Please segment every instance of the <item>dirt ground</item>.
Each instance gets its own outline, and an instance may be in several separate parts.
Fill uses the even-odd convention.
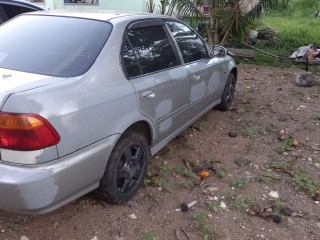
[[[0,211],[0,239],[17,239],[21,240],[46,239],[82,239],[95,240],[108,239],[112,240],[195,239],[239,240],[252,239],[287,240],[320,239],[320,208],[319,201],[320,173],[320,85],[304,88],[294,85],[295,76],[302,70],[295,68],[284,69],[240,64],[238,82],[234,104],[230,112],[221,112],[213,110],[175,139],[152,159],[145,184],[133,200],[126,204],[117,206],[105,204],[99,200],[91,193],[51,213],[40,216],[30,216]],[[188,203],[197,201],[187,212],[175,211],[184,202]],[[200,179],[198,176],[199,170],[205,170],[210,176]],[[282,142],[278,139],[280,130],[285,130]]]

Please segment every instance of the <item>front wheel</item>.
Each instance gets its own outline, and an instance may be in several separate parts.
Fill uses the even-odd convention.
[[[124,133],[118,141],[111,154],[105,170],[105,173],[100,181],[100,185],[98,189],[98,194],[106,201],[115,204],[121,204],[130,200],[138,190],[143,181],[146,174],[148,160],[150,155],[147,142],[144,137],[135,132],[129,131]]]
[[[221,111],[225,111],[229,110],[232,104],[234,96],[235,88],[236,84],[236,80],[234,74],[231,73],[228,78],[226,83],[221,99],[221,103],[215,108]]]

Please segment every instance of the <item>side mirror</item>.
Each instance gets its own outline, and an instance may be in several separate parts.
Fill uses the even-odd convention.
[[[214,57],[224,57],[228,54],[228,50],[222,46],[218,45],[214,45],[213,48],[213,53]]]

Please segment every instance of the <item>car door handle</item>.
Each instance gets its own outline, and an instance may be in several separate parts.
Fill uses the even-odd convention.
[[[155,98],[155,93],[152,91],[145,91],[147,92],[143,92],[142,95],[143,101],[148,101]]]
[[[201,76],[198,74],[192,74],[192,79],[195,81],[197,81],[201,79]]]

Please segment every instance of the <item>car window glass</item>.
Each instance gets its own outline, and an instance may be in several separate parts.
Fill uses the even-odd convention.
[[[140,65],[142,73],[145,74],[157,71],[176,66],[178,62],[172,46],[166,33],[162,26],[147,26],[149,27],[144,27],[132,29],[128,31],[128,37],[131,43],[133,50],[136,55]]]
[[[34,11],[35,10],[26,7],[13,5],[7,4],[3,4],[2,6],[4,11],[6,14],[8,18],[9,19],[10,19],[20,14],[32,11]]]
[[[70,77],[82,75],[89,69],[96,59],[102,48],[107,40],[112,28],[110,24],[105,22],[86,19],[67,17],[60,17],[37,15],[22,15],[2,25],[0,29],[0,56],[4,56],[0,58],[0,68],[4,68],[38,74],[61,77]]]
[[[130,47],[128,41],[126,41],[123,47],[123,53],[122,51],[123,60],[127,73],[129,76],[130,77],[134,77],[138,75],[140,75],[140,69],[135,55],[133,51]]]
[[[185,63],[196,61],[201,59],[208,58],[208,55],[207,50],[205,44],[197,34],[191,29],[187,26],[181,23],[177,22],[173,22],[167,21],[167,24],[175,39],[176,40],[181,52],[183,58]]]

